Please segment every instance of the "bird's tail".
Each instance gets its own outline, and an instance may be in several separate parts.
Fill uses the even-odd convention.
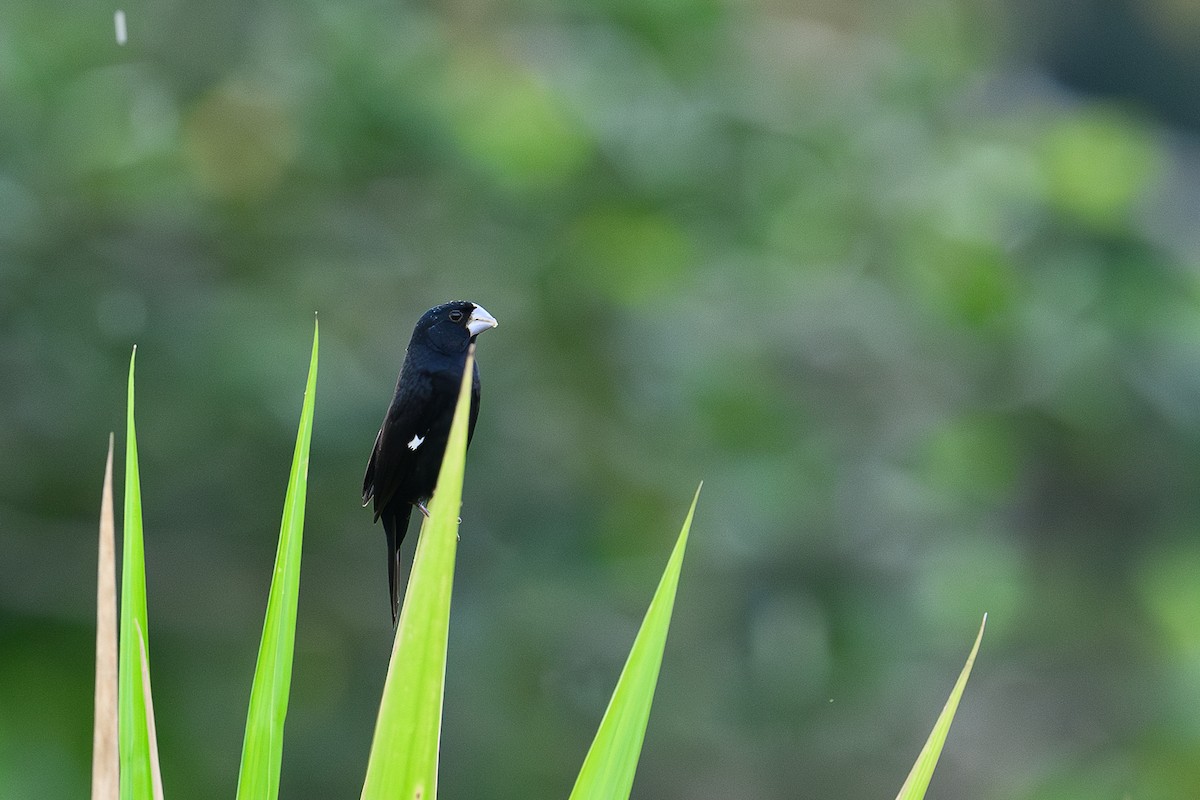
[[[408,502],[391,502],[381,515],[387,541],[388,557],[388,575],[393,627],[397,624],[400,607],[400,545],[406,533],[410,518],[412,507]]]

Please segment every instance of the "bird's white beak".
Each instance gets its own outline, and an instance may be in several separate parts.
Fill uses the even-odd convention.
[[[476,306],[468,319],[467,328],[472,336],[476,336],[486,330],[496,327],[499,322],[480,306]]]

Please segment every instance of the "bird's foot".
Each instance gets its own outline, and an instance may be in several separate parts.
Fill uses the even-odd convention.
[[[418,500],[415,505],[420,511],[425,518],[429,518],[430,513],[423,500]]]

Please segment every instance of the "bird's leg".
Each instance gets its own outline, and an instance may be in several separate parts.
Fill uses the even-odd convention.
[[[430,514],[423,500],[418,500],[415,504],[416,506],[426,518],[429,518]],[[460,541],[462,536],[456,532],[456,536]],[[462,519],[458,516],[458,524],[461,525]]]

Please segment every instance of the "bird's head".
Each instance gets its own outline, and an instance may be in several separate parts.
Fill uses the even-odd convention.
[[[434,307],[424,314],[417,324],[413,337],[414,341],[424,337],[432,347],[447,354],[456,354],[465,351],[476,336],[484,331],[497,326],[497,320],[480,306],[468,301],[456,301]]]

